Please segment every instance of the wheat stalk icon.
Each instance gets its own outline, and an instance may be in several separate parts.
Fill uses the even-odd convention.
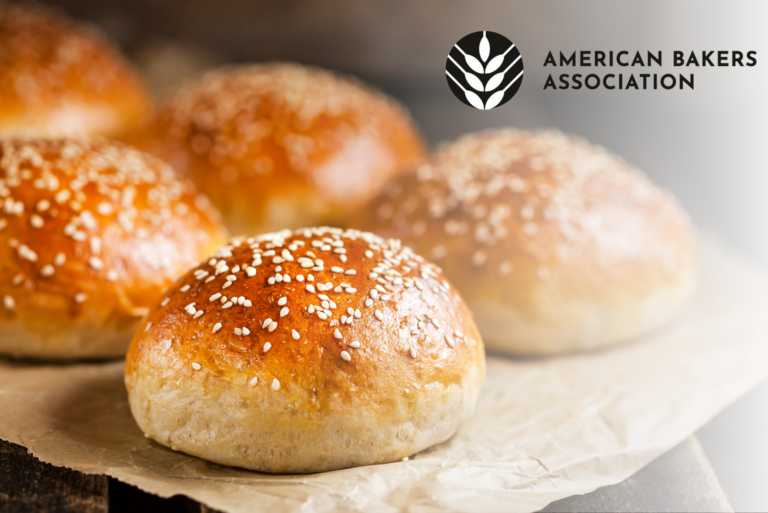
[[[466,82],[474,91],[464,87],[457,79],[446,70],[447,75],[463,92],[469,104],[480,110],[489,110],[499,105],[504,98],[504,94],[512,85],[518,81],[523,74],[523,69],[501,90],[496,91],[501,85],[510,69],[521,60],[520,55],[501,72],[496,73],[502,65],[508,53],[515,47],[514,42],[503,52],[491,58],[491,47],[485,30],[480,41],[478,51],[480,59],[464,51],[458,44],[453,45],[464,58],[466,68],[461,65],[449,54],[448,58],[462,73]],[[485,103],[475,91],[487,93],[494,92]],[[488,75],[495,72],[485,84],[478,75]]]

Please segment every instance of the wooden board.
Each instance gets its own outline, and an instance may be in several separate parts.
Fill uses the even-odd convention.
[[[125,512],[160,513],[206,513],[214,511],[184,496],[177,496],[165,499],[143,492],[137,488],[103,476],[89,475],[40,462],[21,446],[0,441],[0,513],[49,512],[121,513]],[[620,484],[601,488],[591,493],[558,500],[541,511],[551,512],[592,511],[634,512],[639,511],[732,511],[712,469],[696,438],[692,436]]]

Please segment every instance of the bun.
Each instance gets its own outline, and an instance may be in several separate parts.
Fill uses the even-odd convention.
[[[395,461],[448,439],[473,412],[485,370],[483,343],[466,305],[438,269],[394,240],[386,241],[369,233],[328,228],[311,228],[263,235],[252,239],[234,239],[211,259],[184,275],[167,293],[161,306],[153,310],[131,344],[126,363],[126,383],[133,417],[147,436],[171,448],[219,463],[274,473],[307,473]]]
[[[165,163],[118,143],[64,139],[0,139],[0,332],[0,353],[18,356],[56,358],[111,357],[123,355],[141,319],[173,279],[200,258],[212,253],[225,237],[217,212],[188,183],[182,183]]]
[[[386,181],[423,153],[422,143],[406,112],[392,100],[354,80],[340,77],[328,71],[286,63],[275,63],[227,68],[212,72],[182,88],[162,104],[153,121],[131,142],[167,161],[185,176],[189,176],[222,212],[232,233],[255,233],[318,224],[345,225],[351,212],[372,198]]]
[[[514,130],[501,130],[467,136],[443,147],[413,170],[390,183],[384,192],[367,207],[356,226],[400,239],[441,266],[471,306],[488,348],[519,353],[552,353],[593,348],[639,336],[667,322],[684,304],[694,288],[696,276],[696,251],[693,231],[687,216],[673,198],[653,185],[643,175],[604,150],[558,132],[522,132]]]
[[[83,27],[64,17],[47,9],[12,6],[0,3],[0,125],[0,135],[61,135],[72,136],[97,135],[113,137],[118,136],[133,126],[147,113],[149,106],[148,96],[135,73],[116,51],[89,27]]]

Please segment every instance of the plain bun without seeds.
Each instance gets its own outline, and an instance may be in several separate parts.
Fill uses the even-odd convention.
[[[485,370],[484,346],[467,306],[437,268],[397,242],[361,232],[327,228],[311,228],[236,239],[174,283],[158,308],[152,310],[131,345],[126,362],[126,382],[132,414],[146,435],[164,445],[214,462],[274,473],[309,473],[398,460],[448,439],[474,410]]]
[[[123,356],[147,308],[159,302],[162,291],[181,273],[212,252],[227,238],[217,212],[190,184],[180,181],[172,169],[157,159],[118,143],[67,139],[1,139],[0,144],[0,336],[0,353],[23,357],[72,359]]]
[[[603,149],[557,132],[526,132],[509,129],[469,135],[443,146],[409,173],[394,179],[361,215],[355,227],[398,238],[442,267],[471,307],[488,348],[518,353],[552,353],[593,348],[637,337],[664,324],[678,312],[692,293],[696,280],[696,251],[693,229],[686,214],[673,197],[652,184],[645,176]]]
[[[345,226],[353,212],[377,194],[385,182],[424,154],[421,139],[407,112],[395,101],[359,81],[317,68],[287,63],[271,63],[228,67],[210,72],[178,89],[159,105],[156,113],[131,142],[168,162],[184,176],[190,177],[221,211],[231,232],[251,234],[323,224]]]
[[[118,137],[132,129],[150,110],[150,99],[137,74],[112,46],[90,27],[81,25],[50,9],[37,6],[18,6],[0,2],[0,135],[95,136]]]

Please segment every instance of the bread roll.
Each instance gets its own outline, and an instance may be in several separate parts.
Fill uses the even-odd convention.
[[[250,239],[235,239],[174,284],[159,307],[153,310],[131,344],[126,363],[126,382],[132,414],[146,435],[162,444],[214,462],[274,473],[309,473],[398,460],[449,438],[475,407],[485,368],[483,343],[465,303],[436,267],[393,240],[386,241],[369,233],[328,228],[311,228],[269,234]]]
[[[87,135],[119,136],[138,122],[148,111],[149,99],[136,74],[117,52],[89,27],[81,26],[54,12],[38,7],[21,7],[0,3],[0,135],[23,134],[80,136]]]
[[[400,239],[440,265],[471,306],[488,348],[519,353],[551,353],[588,349],[636,337],[659,327],[675,315],[691,294],[696,278],[696,251],[693,231],[689,219],[673,197],[654,186],[647,178],[605,150],[557,132],[527,132],[501,130],[467,136],[444,146],[410,173],[393,181],[366,209],[356,226]]]
[[[232,233],[256,233],[317,224],[345,225],[351,212],[377,194],[384,183],[422,153],[422,143],[406,112],[391,99],[356,81],[320,69],[282,63],[227,68],[212,72],[180,89],[161,105],[156,116],[131,142],[166,160],[185,176],[189,176],[222,212]]]
[[[163,289],[180,273],[214,250],[226,237],[219,217],[214,208],[187,183],[181,182],[165,163],[118,143],[64,139],[0,139],[0,349],[0,353],[18,356],[56,358],[107,357],[122,356],[148,307],[158,302]]]

